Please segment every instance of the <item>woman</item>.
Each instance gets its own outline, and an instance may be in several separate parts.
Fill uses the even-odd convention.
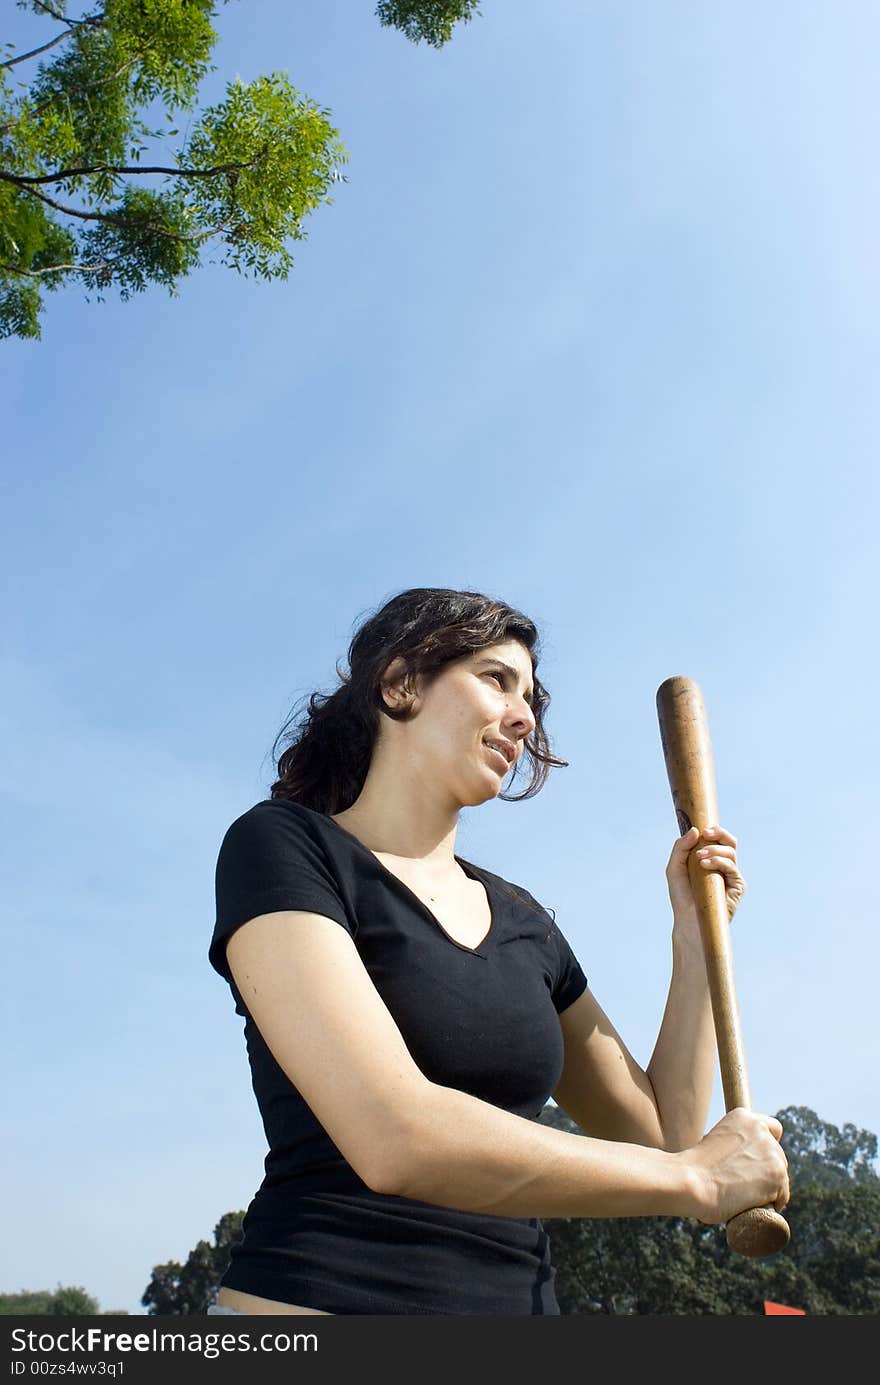
[[[778,1120],[743,1110],[731,1112],[704,1136],[714,1071],[714,1040],[706,975],[687,865],[690,852],[725,877],[731,918],[745,889],[736,861],[736,840],[721,826],[677,840],[665,869],[673,915],[671,985],[654,1053],[643,1071],[605,1015],[561,930],[528,890],[455,855],[459,812],[499,796],[508,771],[529,753],[534,773],[522,800],[536,794],[559,759],[551,755],[543,721],[550,698],[538,680],[539,638],[534,623],[502,602],[477,593],[421,588],[401,592],[364,623],[349,647],[350,672],[330,697],[313,696],[295,738],[280,758],[271,796],[236,819],[224,837],[217,864],[217,919],[209,953],[212,965],[229,981],[245,1031],[255,1093],[269,1145],[264,1174],[210,1313],[558,1315],[544,1218],[670,1215],[721,1223],[748,1206],[788,1203],[788,1176]],[[566,1133],[536,1120],[551,1095],[585,1133]]]

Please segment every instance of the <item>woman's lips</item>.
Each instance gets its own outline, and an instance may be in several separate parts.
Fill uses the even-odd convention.
[[[505,771],[509,768],[509,764],[505,755],[500,751],[484,742],[485,747],[495,758],[504,767]]]

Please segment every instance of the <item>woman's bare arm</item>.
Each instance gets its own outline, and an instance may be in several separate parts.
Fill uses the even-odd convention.
[[[585,1133],[606,1140],[625,1141],[677,1152],[696,1144],[703,1134],[711,1096],[716,1051],[705,965],[699,939],[694,946],[674,939],[672,978],[659,1034],[647,1070],[641,1068],[589,988],[559,1016],[564,1044],[564,1067],[552,1097]]]
[[[365,1183],[377,1191],[464,1210],[521,1217],[679,1215],[722,1221],[742,1208],[787,1198],[786,1163],[768,1118],[741,1111],[729,1116],[694,1149],[681,1154],[571,1134],[517,1116],[453,1088],[430,1082],[419,1070],[349,936],[339,924],[319,914],[297,911],[261,915],[240,926],[227,943],[227,960],[242,998],[280,1067],[299,1090],[326,1132]]]
[[[559,1016],[564,1042],[564,1065],[553,1098],[587,1134],[610,1140],[630,1141],[669,1151],[681,1151],[696,1145],[705,1131],[717,1055],[709,989],[698,917],[688,874],[690,852],[706,849],[712,868],[726,873],[731,918],[745,888],[736,860],[736,838],[720,826],[680,836],[673,845],[666,872],[673,913],[672,946],[672,974],[659,1033],[647,1068],[639,1066],[589,988]]]

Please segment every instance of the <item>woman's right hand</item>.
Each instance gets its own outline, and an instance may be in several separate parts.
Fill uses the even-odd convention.
[[[790,1195],[788,1161],[781,1147],[782,1125],[776,1118],[738,1107],[728,1112],[703,1138],[698,1145],[682,1152],[681,1156],[695,1175],[697,1206],[692,1214],[707,1225],[727,1222],[738,1213],[751,1208],[771,1205],[780,1213],[788,1203]]]

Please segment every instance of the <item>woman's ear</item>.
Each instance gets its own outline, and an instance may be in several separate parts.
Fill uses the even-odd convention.
[[[411,700],[415,690],[413,685],[414,681],[407,669],[406,663],[401,656],[397,656],[386,669],[380,680],[381,693],[386,706],[397,708],[405,705]]]

